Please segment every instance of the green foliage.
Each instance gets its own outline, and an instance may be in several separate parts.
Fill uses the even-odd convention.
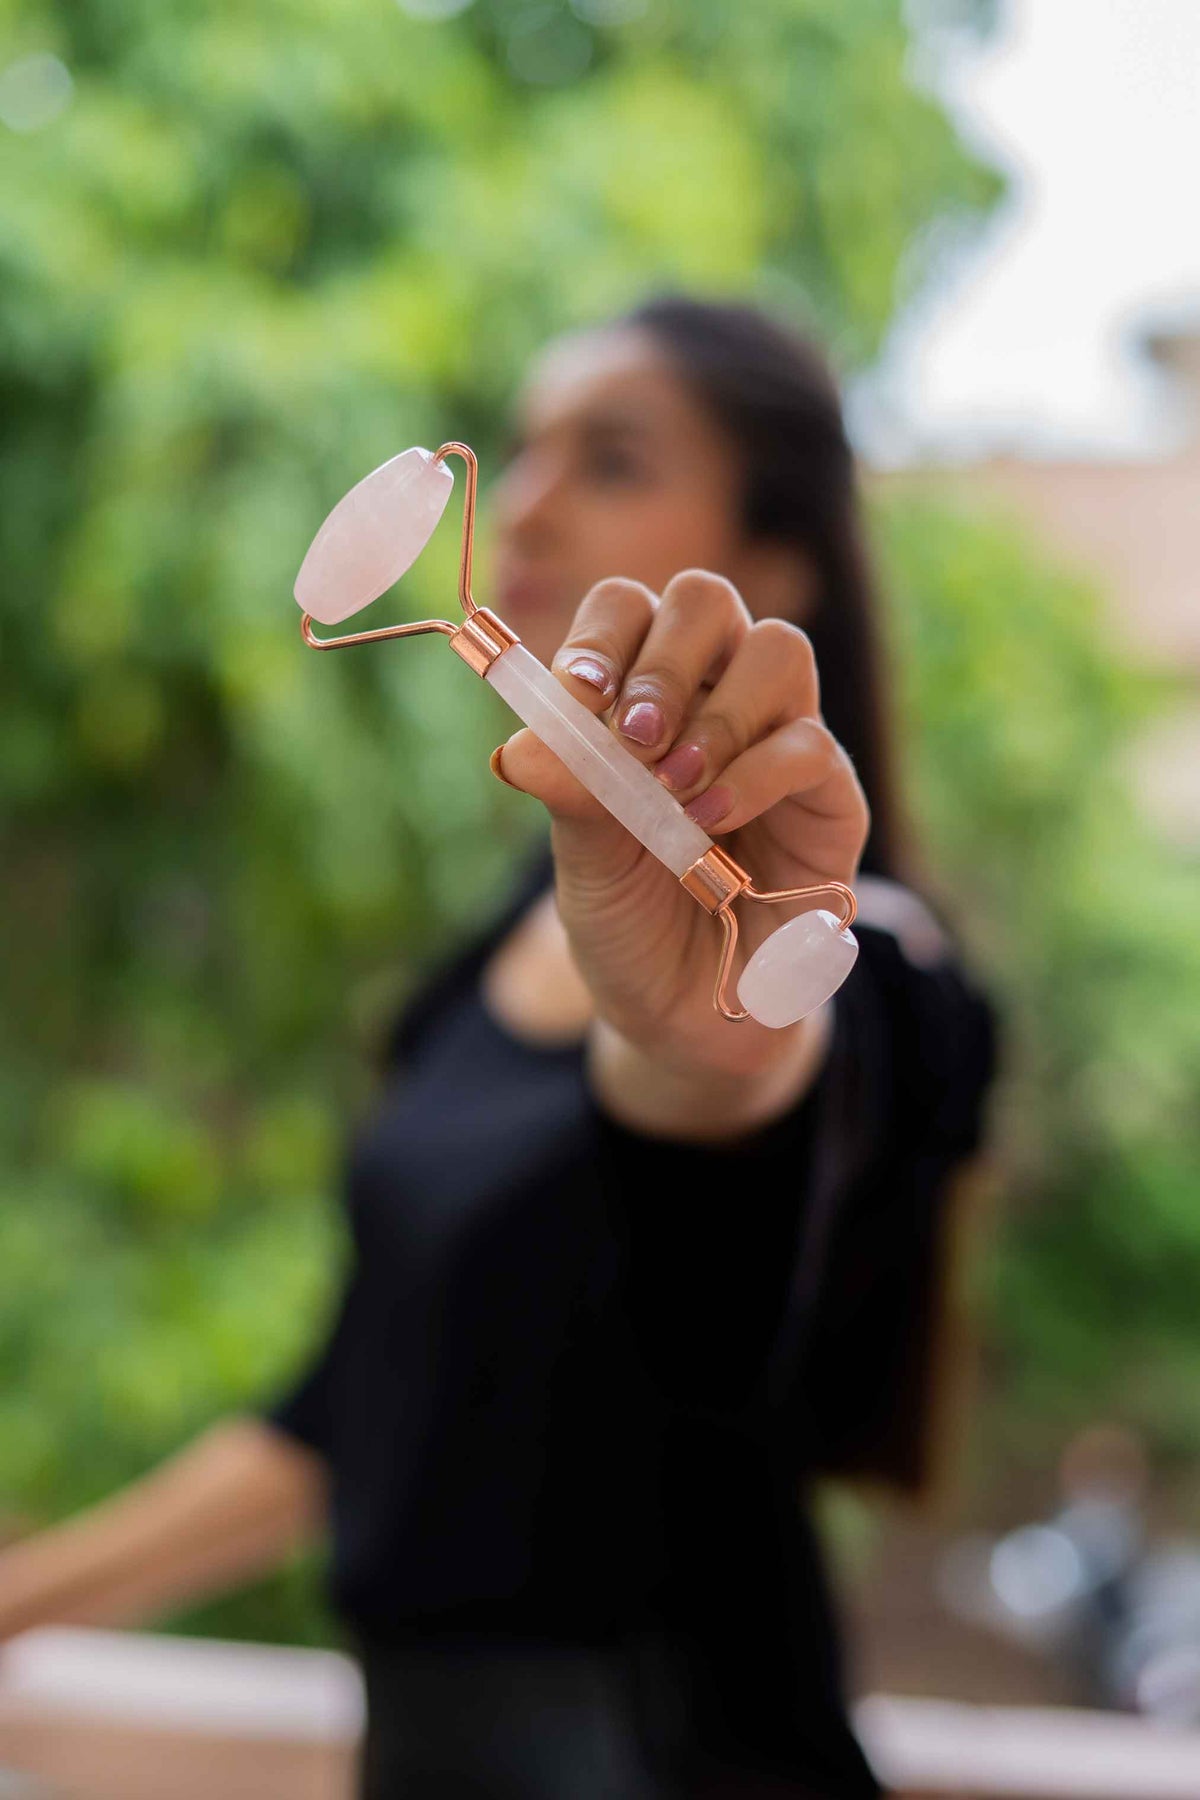
[[[879,510],[881,539],[893,577],[895,639],[911,733],[911,784],[947,895],[1004,1008],[1005,1067],[993,1114],[994,1140],[1006,1183],[1003,1226],[985,1285],[998,1405],[987,1420],[989,1461],[1059,1443],[1063,1432],[1106,1412],[1144,1431],[1160,1454],[1200,1450],[1195,1289],[1200,1236],[1195,1173],[1200,1164],[1200,936],[1200,867],[1156,834],[1131,795],[1123,757],[1131,729],[1171,703],[1173,681],[1120,668],[1107,647],[1098,601],[1087,585],[1057,570],[1004,519],[969,514],[911,494],[891,495]]]

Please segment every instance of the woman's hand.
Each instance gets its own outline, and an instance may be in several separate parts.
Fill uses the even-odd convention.
[[[771,890],[853,880],[869,829],[869,810],[850,758],[820,718],[818,674],[808,634],[778,617],[755,622],[733,583],[716,573],[690,568],[672,578],[660,598],[640,582],[619,577],[600,581],[584,598],[550,668],[569,691],[612,726],[624,747],[662,779],[703,829],[745,867],[759,888]],[[722,1018],[712,999],[722,940],[720,927],[671,872],[601,805],[533,731],[523,726],[502,747],[503,778],[540,799],[551,813],[557,911],[600,1020],[643,1056],[678,1072],[753,1079],[796,1059],[797,1036],[808,1021],[780,1030]],[[806,903],[737,903],[740,960]],[[743,961],[737,960],[726,991],[733,992]],[[632,707],[635,736],[620,730]]]

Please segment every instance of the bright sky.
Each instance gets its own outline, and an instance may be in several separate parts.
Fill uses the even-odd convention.
[[[851,416],[859,442],[877,460],[904,461],[922,451],[948,457],[1010,446],[1035,455],[1077,450],[1104,455],[1150,450],[1181,429],[1182,417],[1136,350],[1132,335],[1140,323],[1200,322],[1200,0],[1002,0],[997,30],[983,42],[960,35],[931,46],[919,74],[937,85],[966,136],[1012,174],[1012,195],[969,257],[898,322],[879,371],[852,396]]]

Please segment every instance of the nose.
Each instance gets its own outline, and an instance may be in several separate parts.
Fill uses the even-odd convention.
[[[525,456],[500,477],[495,492],[493,509],[500,537],[513,543],[528,545],[551,539],[562,523],[562,467],[556,460]]]

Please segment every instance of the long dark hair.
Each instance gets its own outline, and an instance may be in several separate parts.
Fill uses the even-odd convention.
[[[906,881],[929,899],[931,883],[918,875],[912,836],[901,824],[878,606],[859,505],[854,457],[845,432],[838,386],[822,354],[808,338],[755,303],[701,298],[692,294],[661,291],[605,323],[638,325],[652,332],[677,371],[742,451],[744,525],[748,534],[796,544],[813,559],[820,584],[813,612],[803,620],[818,663],[824,721],[852,757],[871,810],[871,827],[859,871]],[[455,944],[410,995],[386,1042],[385,1062],[400,1057],[460,972]],[[507,929],[527,901],[545,885],[553,865],[545,832],[538,836],[538,856],[521,871],[501,913],[488,921],[498,933]],[[469,975],[483,958],[482,926],[466,966]]]
[[[653,334],[682,378],[743,452],[742,515],[747,535],[800,546],[817,566],[818,590],[813,611],[801,621],[812,642],[820,676],[822,716],[852,758],[871,811],[871,830],[860,864],[862,872],[913,881],[918,860],[908,825],[900,817],[896,755],[875,586],[860,507],[855,459],[846,434],[838,385],[822,353],[806,335],[756,303],[665,291],[654,294],[609,322],[640,326]]]

